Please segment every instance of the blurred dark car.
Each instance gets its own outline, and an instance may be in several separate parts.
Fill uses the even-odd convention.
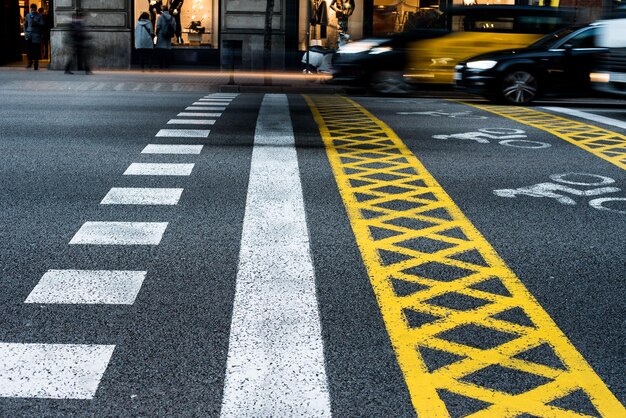
[[[455,65],[468,57],[505,48],[522,48],[528,46],[544,35],[571,25],[575,15],[571,9],[531,6],[478,5],[474,6],[455,6],[442,10],[421,10],[420,19],[405,27],[405,31],[388,37],[366,39],[342,45],[333,57],[333,81],[348,85],[366,87],[381,93],[401,93],[409,89],[410,85],[437,84],[452,84]]]
[[[408,60],[407,51],[412,44],[417,41],[442,37],[450,33],[449,29],[419,29],[409,32],[401,33],[385,38],[372,38],[351,42],[343,46],[334,54],[332,63],[333,73],[333,82],[355,86],[370,86],[375,92],[386,93],[401,93],[409,87],[403,77]]]
[[[526,48],[499,51],[478,55],[458,64],[455,68],[455,87],[498,101],[519,105],[527,104],[539,97],[550,95],[581,96],[591,93],[590,74],[601,56],[609,51],[605,48],[596,46],[601,22],[586,26],[563,29],[546,36]]]

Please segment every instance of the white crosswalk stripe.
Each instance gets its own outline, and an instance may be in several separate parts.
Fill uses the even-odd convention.
[[[100,204],[119,205],[176,205],[181,197],[183,190],[182,188],[112,188],[102,200]]]
[[[168,222],[85,222],[69,243],[72,244],[111,245],[158,245],[168,225]]]
[[[42,277],[36,286],[26,299],[24,303],[53,304],[118,304],[129,305],[133,304],[146,276],[147,271],[67,270],[49,270]]]
[[[140,153],[147,154],[200,154],[204,146],[202,145],[187,145],[165,144],[148,144]]]
[[[219,118],[221,115],[221,113],[214,113],[194,112],[182,112],[177,114],[178,117],[208,117]]]
[[[168,137],[191,138],[206,138],[210,135],[210,130],[188,129],[162,129],[154,136],[159,137]]]
[[[189,106],[185,108],[185,110],[196,111],[223,111],[227,108],[223,106],[206,106],[198,105],[196,106]]]
[[[114,351],[115,345],[44,344],[28,343],[0,343],[0,397],[6,397],[68,399],[90,399],[94,397],[98,385]]]
[[[194,164],[192,163],[132,163],[123,174],[126,175],[140,175],[163,176],[189,176],[193,170]]]
[[[172,119],[167,122],[167,124],[179,124],[198,125],[213,125],[215,122],[215,120],[199,119]]]

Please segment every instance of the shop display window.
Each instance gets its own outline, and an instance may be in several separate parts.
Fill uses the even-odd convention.
[[[309,35],[309,45],[335,49],[342,43],[363,38],[363,0],[300,0],[299,33],[299,46],[302,51],[307,49],[307,32]]]
[[[439,0],[374,0],[373,27],[373,36],[387,36],[392,34],[420,28],[432,28],[441,27],[444,23],[441,18],[440,5]],[[446,4],[442,0],[441,5]]]
[[[172,39],[172,43],[173,47],[194,47],[217,48],[217,34],[218,8],[219,0],[134,0],[134,19],[133,28],[137,23],[139,17],[142,12],[148,12],[153,25],[156,25],[161,14],[162,7],[167,6],[170,14],[175,18],[178,28],[175,35]]]

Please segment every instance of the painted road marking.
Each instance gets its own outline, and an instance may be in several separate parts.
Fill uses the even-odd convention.
[[[133,305],[147,273],[143,271],[118,271],[96,270],[49,270],[42,277],[24,303],[51,304],[116,304]]]
[[[189,110],[214,111],[224,111],[227,107],[213,106],[208,107],[204,106],[190,106],[185,108],[185,110]]]
[[[614,184],[615,180],[609,177],[594,174],[584,173],[564,173],[551,175],[550,178],[553,182],[546,182],[514,189],[499,189],[493,191],[496,196],[510,198],[515,198],[520,195],[538,198],[551,198],[562,204],[569,205],[577,205],[576,201],[570,197],[563,194],[564,192],[575,196],[590,197],[620,192],[623,190],[618,187],[598,187]],[[620,197],[603,197],[592,199],[587,203],[592,207],[599,210],[608,211],[622,214],[626,213],[626,211],[611,207],[617,205],[608,206],[606,202],[625,202],[626,198]],[[585,190],[579,190],[580,186],[588,188]]]
[[[320,321],[316,296],[314,269],[312,264],[301,183],[287,98],[282,95],[265,95],[260,109],[256,128],[241,245],[228,355],[223,402],[221,412],[221,417],[288,416],[330,416],[330,401],[324,363]]]
[[[221,115],[221,113],[211,113],[191,112],[182,112],[177,114],[178,117],[208,117],[219,118]]]
[[[193,170],[194,164],[192,163],[132,163],[122,175],[144,175],[167,176],[189,176]]]
[[[192,105],[197,106],[211,106],[213,105],[218,106],[222,106],[221,109],[224,110],[229,103],[227,103],[220,101],[198,101],[193,103],[192,104]]]
[[[162,129],[154,136],[159,137],[175,137],[198,138],[206,138],[210,135],[210,130],[188,129]]]
[[[587,398],[603,417],[626,416],[624,408],[511,270],[421,163],[390,128],[352,100],[336,96],[306,96],[317,123],[385,323],[417,415],[427,417],[449,417],[452,409],[461,406],[468,409],[454,414],[484,417],[528,415],[539,416],[583,416],[562,406],[568,396],[574,394]]]
[[[204,146],[202,145],[181,145],[159,144],[149,144],[140,152],[146,154],[200,154]]]
[[[168,224],[167,222],[86,222],[72,238],[70,244],[116,245],[158,245],[160,242]]]
[[[595,126],[579,122],[573,120],[528,108],[517,106],[484,105],[467,102],[458,102],[502,116],[523,124],[548,132],[577,146],[621,168],[626,170],[626,135],[614,132]]]
[[[5,397],[65,399],[93,399],[100,381],[113,353],[115,346],[111,345],[98,345],[11,343],[0,343],[0,396]]]
[[[176,205],[181,197],[183,190],[182,188],[111,188],[100,204],[120,205]]]
[[[618,127],[622,129],[626,129],[626,122],[612,118],[607,117],[577,110],[573,109],[558,107],[544,107],[544,109],[555,112],[567,114],[584,119],[590,120],[596,122]]]
[[[172,119],[167,122],[167,124],[179,124],[200,125],[213,125],[215,122],[215,120],[211,119]]]
[[[204,102],[209,102],[213,101],[217,103],[221,103],[228,104],[233,100],[229,98],[220,98],[214,97],[210,97],[208,98],[202,98],[198,100]]]

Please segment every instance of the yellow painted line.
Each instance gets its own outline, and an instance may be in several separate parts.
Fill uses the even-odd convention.
[[[580,122],[532,109],[515,106],[484,105],[466,102],[458,102],[460,103],[493,113],[532,127],[540,129],[569,142],[621,168],[626,170],[626,135],[618,133],[592,125]]]
[[[588,415],[565,407],[567,396],[586,396],[602,417],[626,417],[625,409],[512,271],[415,156],[389,127],[355,102],[340,96],[305,96],[318,126],[389,336],[416,412],[421,417],[451,417],[450,394],[470,399],[462,405],[479,404],[468,416],[481,417],[511,417],[526,413],[541,417],[580,417]],[[541,349],[558,359],[556,363],[541,361],[529,354]],[[520,389],[505,384],[518,384],[517,375],[529,378],[534,385]],[[490,378],[480,378],[481,373],[498,376],[494,385],[480,386]]]

